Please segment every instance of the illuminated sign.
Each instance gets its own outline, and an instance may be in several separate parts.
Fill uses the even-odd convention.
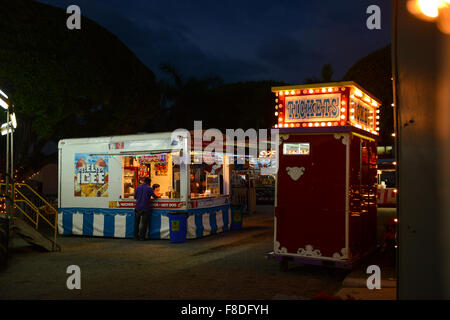
[[[287,123],[310,121],[340,121],[340,114],[341,94],[323,94],[319,95],[297,96],[285,97],[285,117],[284,122]]]
[[[355,117],[351,119],[353,123],[357,124],[365,128],[371,128],[373,131],[376,127],[374,124],[374,111],[375,109],[367,104],[360,100],[355,99],[354,101],[353,99],[354,105],[353,103],[354,112],[353,117]]]

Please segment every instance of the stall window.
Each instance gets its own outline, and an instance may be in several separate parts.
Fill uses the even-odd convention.
[[[309,155],[310,153],[310,144],[308,143],[284,143],[283,148],[283,154],[286,155]]]
[[[173,153],[167,152],[168,153],[150,154],[145,154],[133,156],[127,156],[123,157],[123,191],[122,198],[134,198],[134,193],[137,186],[143,183],[144,179],[147,177],[151,179],[151,186],[155,185],[159,186],[159,190],[157,190],[161,198],[180,198],[180,170],[179,165],[173,164]]]
[[[190,173],[190,186],[191,198],[195,198],[209,196],[218,196],[223,194],[223,165],[220,156],[216,154],[210,154],[205,156],[211,157],[215,157],[216,162],[213,164],[208,164],[199,160],[202,158],[197,154],[193,154],[191,158]]]

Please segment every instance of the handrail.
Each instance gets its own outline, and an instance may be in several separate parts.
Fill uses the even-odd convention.
[[[55,214],[59,214],[58,213],[57,209],[52,206],[48,201],[32,188],[28,185],[23,183],[15,183],[15,185],[20,187],[24,186],[26,187],[42,200],[45,204],[51,208],[55,213]]]
[[[32,188],[28,185],[23,183],[15,183],[15,186],[20,187],[25,186],[37,196],[49,207],[55,212],[55,220],[53,224],[41,213],[39,208],[31,202],[31,200],[26,197],[18,188],[14,188],[15,193],[21,196],[21,199],[14,199],[14,208],[18,209],[26,217],[35,225],[38,230],[39,218],[40,216],[44,221],[48,223],[51,228],[54,229],[54,238],[52,242],[53,251],[55,247],[59,247],[56,242],[58,225],[57,221],[58,217],[58,211],[44,198]],[[36,222],[20,207],[15,204],[18,202],[22,202],[28,205],[36,214]],[[9,186],[6,186],[7,183],[0,183],[0,186],[5,186],[7,187],[6,193],[8,193]]]

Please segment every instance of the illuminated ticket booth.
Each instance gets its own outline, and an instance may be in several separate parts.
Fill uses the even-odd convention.
[[[60,234],[124,238],[132,238],[134,233],[134,210],[136,203],[133,193],[146,177],[150,177],[152,186],[158,187],[156,191],[160,198],[152,201],[151,222],[147,237],[153,239],[169,239],[170,235],[168,214],[173,211],[181,211],[187,213],[187,239],[197,238],[229,230],[231,225],[230,182],[230,167],[225,152],[194,152],[188,145],[189,139],[182,134],[175,138],[169,133],[156,133],[124,136],[72,139],[64,139],[59,142],[59,166],[58,229]]]
[[[377,214],[377,142],[379,127],[379,112],[380,102],[369,93],[354,82],[331,83],[271,88],[275,95],[277,123],[280,132],[279,163],[276,187],[274,235],[274,252],[269,255],[279,260],[286,267],[288,261],[311,264],[350,268],[358,260],[376,248]]]

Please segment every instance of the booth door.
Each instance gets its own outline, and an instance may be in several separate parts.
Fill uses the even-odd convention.
[[[279,253],[299,254],[305,256],[327,257],[342,256],[345,245],[345,233],[346,229],[345,212],[346,190],[345,186],[346,168],[346,143],[348,138],[344,139],[342,134],[320,135],[290,135],[280,146],[280,154],[277,187],[276,226],[275,251]],[[309,145],[309,152],[302,154],[286,154],[287,149],[295,149],[295,143]]]

